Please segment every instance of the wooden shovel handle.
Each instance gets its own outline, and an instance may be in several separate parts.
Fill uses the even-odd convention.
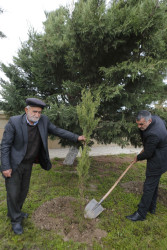
[[[109,194],[110,194],[120,181],[126,173],[132,166],[134,163],[134,161],[133,161],[122,174],[115,183],[110,189],[103,197],[100,202],[100,203],[105,199],[106,199]]]

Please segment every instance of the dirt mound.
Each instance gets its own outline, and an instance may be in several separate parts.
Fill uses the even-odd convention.
[[[98,228],[98,219],[90,220],[84,218],[84,208],[81,209],[78,200],[72,197],[59,197],[47,202],[43,204],[37,209],[33,215],[34,224],[41,229],[50,230],[56,230],[57,234],[63,236],[64,240],[67,241],[71,239],[73,241],[86,243],[91,245],[94,240],[100,242],[102,238],[107,236],[107,232]]]

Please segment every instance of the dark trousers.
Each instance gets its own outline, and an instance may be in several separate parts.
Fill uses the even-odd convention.
[[[143,190],[143,194],[140,202],[138,206],[138,212],[144,219],[146,216],[147,212],[152,210],[156,208],[156,205],[158,193],[158,187],[161,175],[158,175],[154,176],[146,176],[146,181],[145,179]]]
[[[15,172],[13,173],[11,178],[6,178],[5,180],[7,195],[7,199],[8,215],[11,219],[11,222],[14,223],[21,222],[21,211],[22,207],[27,195],[29,188],[30,180],[32,169],[32,163],[21,163]]]

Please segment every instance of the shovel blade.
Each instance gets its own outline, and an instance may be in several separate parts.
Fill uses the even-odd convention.
[[[95,218],[104,210],[106,210],[94,199],[93,199],[86,205],[84,213],[84,217],[87,218],[91,219]]]

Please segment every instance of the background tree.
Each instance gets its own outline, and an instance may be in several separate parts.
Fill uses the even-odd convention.
[[[92,136],[102,143],[108,143],[112,142],[124,145],[130,141],[136,146],[138,142],[138,138],[136,134],[137,129],[134,120],[135,113],[142,109],[148,109],[153,112],[157,113],[161,112],[163,118],[167,120],[166,113],[152,108],[154,103],[160,101],[163,103],[166,97],[166,86],[163,81],[166,76],[167,56],[167,0],[126,0],[117,0],[111,1],[107,8],[104,0],[79,0],[75,5],[74,11],[70,14],[68,8],[61,8],[50,13],[46,13],[46,21],[44,24],[45,29],[43,34],[38,34],[34,31],[30,31],[29,40],[23,44],[19,51],[18,56],[14,58],[14,64],[8,66],[1,64],[4,73],[8,74],[9,82],[2,81],[3,93],[3,97],[7,104],[4,109],[8,114],[9,100],[11,97],[10,89],[21,97],[17,106],[17,110],[12,111],[12,98],[10,112],[17,113],[21,111],[22,102],[26,95],[40,97],[46,101],[49,107],[46,111],[51,120],[58,125],[63,125],[63,127],[77,133],[81,131],[79,127],[76,112],[76,107],[79,103],[81,99],[81,92],[83,88],[90,88],[92,92],[99,90],[101,100],[98,115],[101,121],[98,127]]]
[[[2,38],[6,37],[4,33],[1,31],[0,32],[0,38]],[[1,7],[0,9],[0,14],[4,13],[3,12],[3,9]]]
[[[76,6],[71,20],[71,24],[74,40],[74,45],[71,50],[76,57],[68,57],[73,59],[69,64],[80,73],[80,79],[84,79],[84,75],[91,88],[100,88],[101,92],[101,104],[99,112],[102,121],[101,126],[96,132],[95,136],[99,141],[107,143],[112,141],[123,145],[126,141],[130,140],[135,144],[137,143],[135,135],[136,133],[136,128],[132,122],[134,113],[141,109],[148,109],[150,104],[160,99],[166,91],[163,79],[166,73],[166,28],[166,1],[151,1],[147,0],[143,1],[114,1],[106,11],[104,5],[104,1],[95,1],[80,1]]]
[[[6,37],[4,33],[1,31],[0,32],[0,39],[4,38],[5,37]],[[0,110],[4,109],[3,108],[3,103],[1,99],[0,101]],[[1,7],[0,9],[0,14],[4,13],[3,12],[3,9]]]

